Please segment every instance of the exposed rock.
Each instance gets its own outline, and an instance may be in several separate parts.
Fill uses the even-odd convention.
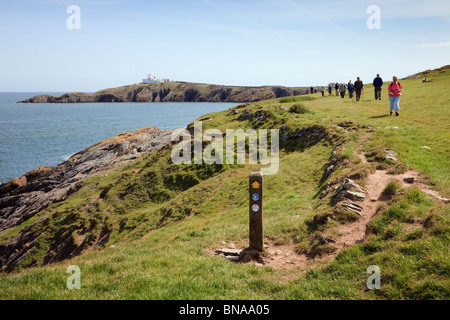
[[[324,237],[326,236],[319,235],[317,239],[318,239],[321,244],[331,243],[335,243],[336,241],[330,238]]]
[[[302,129],[298,128],[294,130],[286,126],[282,126],[279,130],[279,135],[281,142],[284,142],[292,148],[307,148],[317,144],[324,139],[329,139],[328,131],[324,127],[318,126],[307,127]],[[289,144],[290,142],[294,142],[294,144]]]
[[[450,201],[450,199],[441,197],[438,197],[438,200],[443,201],[445,203],[449,203]]]
[[[352,180],[348,178],[345,178],[341,183],[340,185],[335,188],[337,193],[336,202],[338,202],[344,199],[345,198],[356,201],[364,201],[364,200],[366,196],[367,190],[356,183]]]
[[[43,217],[30,225],[26,227],[16,236],[9,240],[9,242],[7,243],[0,244],[0,269],[6,272],[11,272],[15,268],[17,264],[25,258],[33,251],[35,242],[37,241],[39,237],[36,226],[45,225],[48,223],[49,218]]]
[[[403,180],[403,181],[410,184],[414,183],[415,179],[414,177],[409,177],[404,179]]]
[[[328,195],[328,191],[327,190],[323,192],[322,192],[319,197],[319,199],[322,199]]]
[[[235,249],[223,248],[215,251],[216,254],[224,254],[226,256],[239,256],[242,250],[243,249]]]
[[[240,257],[238,256],[225,256],[226,259],[236,262],[240,261]]]
[[[327,167],[324,174],[323,179],[326,179],[331,176],[331,175],[338,167],[340,165],[344,164],[344,159],[341,158],[338,154],[338,149],[342,148],[343,143],[339,143],[334,146],[332,153],[332,156],[330,162]]]
[[[355,213],[361,216],[361,212],[363,209],[362,207],[357,204],[350,202],[341,202],[343,203],[339,204],[347,210]]]
[[[347,190],[346,189],[343,193],[343,196],[346,198],[356,201],[364,201],[364,200],[366,196],[364,193],[359,192],[355,192]]]
[[[367,189],[364,188],[359,185],[352,180],[348,178],[346,178],[342,184],[342,188],[346,190],[355,190],[362,193],[367,193]]]
[[[397,162],[397,156],[396,152],[393,151],[387,148],[385,150],[386,154],[385,158],[387,159],[385,160],[390,160],[396,162]]]
[[[250,113],[249,109],[245,109],[239,117],[238,119],[241,120],[249,120],[254,119],[260,122],[264,122],[267,119],[268,115],[264,110],[259,110],[253,113]]]
[[[85,180],[100,172],[128,163],[142,154],[148,153],[170,142],[171,131],[148,127],[133,132],[120,134],[114,137],[100,142],[74,155],[64,162],[54,167],[42,167],[31,171],[6,183],[0,185],[0,232],[18,225],[29,219],[53,203],[63,201],[76,192],[83,186]],[[0,268],[9,272],[34,249],[34,244],[40,235],[36,230],[42,227],[47,220],[40,219],[22,230],[19,235],[0,245]],[[62,260],[78,255],[86,244],[85,239],[77,239],[80,243],[76,242],[70,232],[65,233],[62,229],[57,238],[55,238],[44,260],[44,264]],[[93,247],[102,245],[109,240],[109,232],[103,231],[95,242]],[[99,196],[106,197],[108,191],[106,187]]]

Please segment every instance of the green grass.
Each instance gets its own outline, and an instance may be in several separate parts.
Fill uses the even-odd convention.
[[[401,189],[401,185],[398,182],[394,181],[390,181],[383,190],[382,192],[384,195],[391,196],[395,196],[397,192],[397,191]]]
[[[448,205],[431,198],[417,188],[407,188],[379,209],[369,226],[369,235],[363,242],[347,247],[334,260],[324,264],[312,263],[304,273],[299,269],[288,270],[232,263],[222,258],[208,255],[207,251],[220,247],[221,240],[244,248],[248,243],[248,173],[260,170],[261,165],[173,165],[170,161],[170,149],[166,148],[143,157],[130,164],[92,178],[76,193],[63,202],[54,204],[28,221],[0,235],[0,243],[6,242],[39,218],[48,217],[50,222],[41,229],[36,249],[20,263],[19,268],[11,274],[0,274],[0,299],[450,299],[449,212]],[[281,143],[280,170],[276,175],[264,176],[264,227],[265,241],[276,244],[295,243],[298,252],[310,251],[318,256],[329,252],[330,246],[317,242],[317,234],[330,236],[339,225],[358,220],[357,216],[344,212],[336,212],[336,219],[313,226],[313,217],[321,214],[324,218],[334,210],[330,194],[321,200],[318,196],[328,183],[353,174],[359,174],[361,185],[373,166],[381,164],[393,172],[409,167],[417,169],[427,178],[427,182],[444,197],[450,197],[449,168],[450,113],[447,89],[450,84],[450,73],[431,72],[426,76],[435,80],[431,83],[423,83],[419,80],[402,80],[401,116],[390,118],[386,90],[381,101],[374,101],[371,86],[367,85],[362,100],[358,102],[334,96],[323,97],[319,94],[283,98],[247,104],[251,113],[264,109],[268,118],[262,122],[256,120],[240,121],[239,115],[229,111],[208,114],[199,118],[213,117],[203,123],[203,130],[216,127],[223,132],[227,129],[289,128],[289,132],[312,127],[326,128],[329,137],[317,143],[304,145],[302,140]],[[63,234],[76,239],[84,235],[92,243],[101,231],[109,234],[109,242],[69,260],[43,266],[42,262],[55,240]],[[367,268],[377,264],[381,270],[381,290],[366,290]],[[66,268],[70,265],[78,265],[81,270],[81,290],[68,290]],[[362,149],[375,164],[364,165],[354,154],[359,138],[366,137]],[[390,148],[398,154],[399,164],[385,163],[382,153],[383,148]],[[340,159],[335,171],[329,178],[324,175],[331,159]],[[290,109],[302,104],[310,113],[291,113]]]

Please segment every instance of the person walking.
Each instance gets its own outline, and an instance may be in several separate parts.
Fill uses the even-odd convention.
[[[335,85],[336,96],[338,96],[339,92],[339,84],[337,81]]]
[[[310,87],[310,93],[313,94],[314,92],[314,88],[312,87]]]
[[[381,100],[381,94],[383,82],[382,77],[381,79],[380,74],[377,74],[376,78],[374,78],[373,83],[374,88],[375,100]]]
[[[355,95],[356,97],[356,101],[359,101],[361,96],[361,93],[364,88],[363,82],[360,79],[360,77],[357,77],[357,79],[354,84]]]
[[[324,85],[323,87],[322,85],[320,90],[321,90],[322,97],[324,97],[325,89]]]
[[[331,83],[329,83],[328,88],[329,95],[333,94],[332,93],[332,89],[333,87]]]
[[[348,87],[349,97],[351,100],[353,97],[354,86],[351,80],[348,82],[347,89]]]
[[[341,98],[344,98],[345,97],[346,87],[345,83],[341,83],[339,87],[339,91],[340,91]]]
[[[390,104],[390,115],[393,115],[394,110],[395,111],[395,115],[399,117],[399,113],[398,111],[400,110],[399,103],[402,89],[402,85],[398,82],[398,78],[397,76],[393,76],[393,82],[389,84],[388,89],[389,98]]]

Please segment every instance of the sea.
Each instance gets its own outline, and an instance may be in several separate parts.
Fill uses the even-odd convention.
[[[6,182],[40,166],[54,166],[66,160],[72,155],[100,141],[118,134],[135,130],[149,126],[165,129],[185,128],[192,121],[205,114],[225,110],[239,103],[178,102],[116,103],[67,103],[62,104],[48,103],[16,103],[40,94],[62,95],[60,92],[30,93],[24,92],[0,93],[0,183]]]

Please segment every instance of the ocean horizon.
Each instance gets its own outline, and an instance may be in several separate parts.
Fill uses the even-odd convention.
[[[133,131],[144,127],[151,126],[161,129],[174,129],[183,127],[203,114],[226,110],[238,103],[196,102],[139,102],[65,103],[61,104],[49,103],[27,104],[18,102],[39,94],[61,95],[66,92],[0,92],[0,183],[4,183],[14,178],[22,175],[41,166],[54,166],[65,161],[72,155],[98,142],[124,132]]]

